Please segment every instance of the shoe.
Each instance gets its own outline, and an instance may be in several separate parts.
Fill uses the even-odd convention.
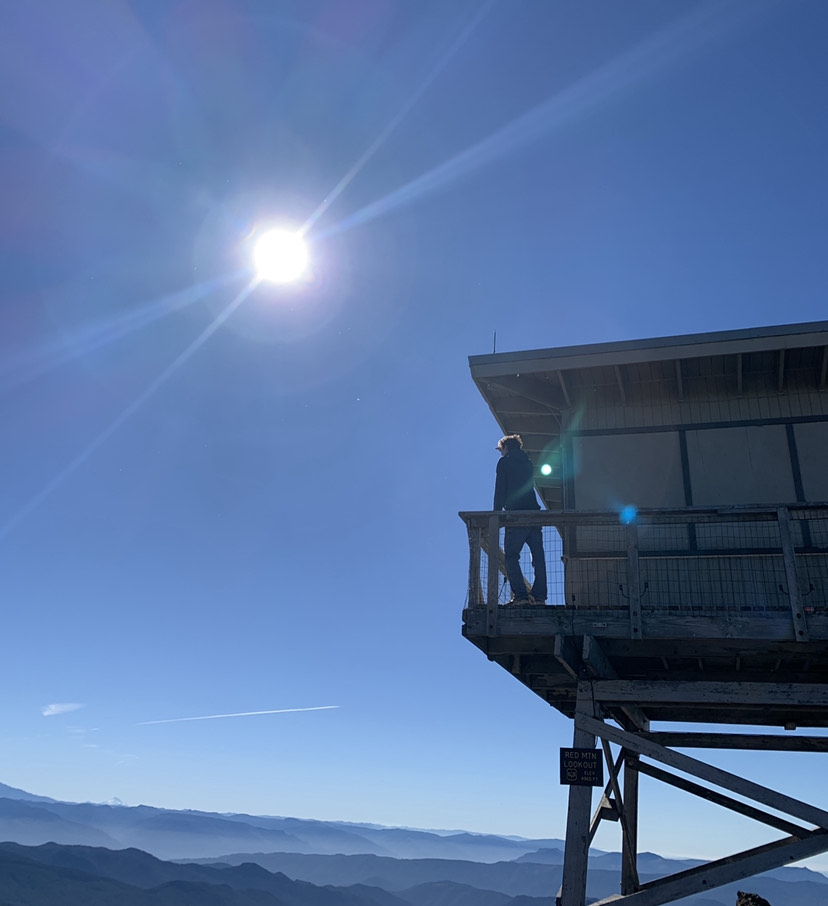
[[[546,599],[542,599],[540,600],[535,600],[533,601],[534,605],[539,606],[545,606],[547,605],[547,601]]]
[[[507,602],[506,606],[515,606],[519,607],[531,605],[531,600],[527,597],[528,598],[513,598]]]

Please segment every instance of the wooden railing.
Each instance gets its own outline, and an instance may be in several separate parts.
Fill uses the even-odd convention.
[[[551,603],[578,608],[628,611],[632,638],[641,638],[641,613],[649,607],[686,614],[705,612],[790,611],[796,640],[808,640],[806,613],[816,608],[823,609],[828,601],[828,503],[772,507],[695,508],[610,512],[541,511],[459,513],[468,529],[470,558],[467,607],[485,607],[491,612],[506,601],[504,556],[501,544],[502,531],[511,526],[544,526]]]

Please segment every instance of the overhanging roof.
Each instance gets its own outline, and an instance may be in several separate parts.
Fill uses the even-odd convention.
[[[542,455],[547,462],[559,439],[566,412],[587,405],[615,406],[668,404],[717,395],[736,397],[828,389],[828,321],[798,324],[473,356],[468,359],[473,379],[504,433],[520,433],[529,454],[537,462]],[[561,492],[558,481],[538,479],[538,487],[548,507],[561,507]]]
[[[616,365],[752,353],[828,346],[828,320],[799,324],[694,334],[626,341],[571,346],[486,355],[470,356],[469,363],[475,380],[482,377],[516,373],[515,369],[524,374],[579,369],[609,365]]]

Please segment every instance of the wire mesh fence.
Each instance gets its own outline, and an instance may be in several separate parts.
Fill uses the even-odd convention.
[[[528,514],[462,514],[469,529],[471,557],[468,606],[485,606],[490,594],[490,571],[494,571],[495,603],[502,605],[509,602],[514,592],[505,576],[504,534],[511,526],[542,525],[549,604],[588,609],[629,609],[631,599],[639,603],[643,611],[732,613],[790,611],[794,600],[807,610],[824,609],[828,590],[828,507],[799,507],[776,509],[646,511],[621,520],[618,513],[545,512]],[[534,578],[529,551],[525,546],[520,557],[520,566],[529,590]],[[493,536],[493,515],[499,524],[497,549],[488,555]]]

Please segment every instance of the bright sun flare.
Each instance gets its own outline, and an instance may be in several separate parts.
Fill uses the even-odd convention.
[[[300,278],[306,270],[308,263],[308,249],[300,234],[286,229],[272,229],[262,234],[256,242],[254,250],[254,263],[259,279],[277,283],[290,283]]]

